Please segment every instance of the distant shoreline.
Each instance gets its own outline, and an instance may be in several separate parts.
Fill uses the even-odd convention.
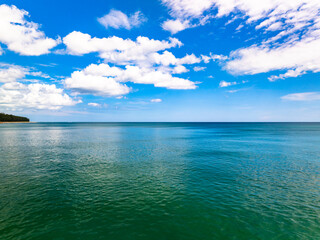
[[[18,122],[0,122],[0,124],[13,123],[34,123],[36,122],[32,122],[22,121],[21,122],[17,121]]]

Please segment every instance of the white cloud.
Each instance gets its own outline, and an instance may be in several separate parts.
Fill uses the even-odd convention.
[[[204,12],[205,11],[211,8],[215,1],[211,0],[199,0],[195,1],[191,0],[162,0],[162,3],[166,5],[170,10],[170,14],[174,17],[183,18],[194,18],[201,17]]]
[[[237,17],[242,17],[246,23],[254,26],[257,31],[262,30],[270,34],[261,35],[266,38],[261,42],[252,46],[237,50],[231,53],[231,57],[224,67],[233,74],[255,74],[278,70],[287,71],[279,75],[269,77],[270,81],[292,77],[296,77],[309,72],[320,72],[320,53],[315,49],[320,49],[320,1],[316,0],[271,0],[263,1],[241,0],[202,0],[198,1],[182,0],[161,0],[170,10],[170,15],[180,22],[188,21],[189,25],[192,26],[195,20],[200,21],[205,18],[219,18],[233,14]],[[203,61],[209,61],[208,55]]]
[[[83,94],[92,94],[112,97],[113,96],[118,96],[127,94],[132,90],[122,82],[131,82],[139,84],[152,84],[156,87],[163,87],[169,89],[194,89],[197,87],[195,83],[189,80],[172,76],[170,73],[163,71],[150,68],[143,68],[136,66],[127,65],[125,68],[111,67],[107,64],[102,63],[98,65],[94,64],[89,65],[89,66],[81,71],[75,71],[71,76],[65,80],[65,84],[66,88],[72,89],[76,92]]]
[[[25,77],[25,70],[24,68],[12,65],[8,65],[10,66],[5,66],[5,68],[0,68],[0,83],[3,83],[14,82]]]
[[[229,90],[226,92],[231,93],[235,93],[241,90],[239,89],[235,90]]]
[[[263,1],[241,0],[202,0],[198,1],[184,0],[161,0],[170,10],[170,15],[176,19],[171,21],[181,22],[188,21],[189,27],[193,26],[195,21],[203,21],[203,19],[218,18],[228,16],[239,19],[244,19],[245,23],[255,27],[257,31],[261,30],[269,33],[262,35],[264,38],[260,43],[232,52],[231,57],[224,67],[233,74],[255,74],[278,70],[282,70],[286,72],[276,76],[269,77],[270,81],[292,77],[296,77],[309,72],[320,72],[320,54],[318,50],[320,46],[320,1],[316,0],[271,0]],[[202,60],[209,61],[209,57],[207,56]],[[243,22],[239,25],[243,26]]]
[[[11,83],[6,83],[0,86],[0,106],[6,107],[12,109],[26,108],[41,109],[45,109],[56,110],[61,108],[65,106],[72,106],[82,101],[74,101],[71,97],[64,93],[63,94],[63,89],[56,88],[56,85],[38,84],[39,83],[26,85],[18,82],[13,82]]]
[[[222,55],[214,55],[197,57],[193,54],[186,54],[184,57],[178,58],[166,49],[183,46],[182,44],[177,38],[169,38],[169,41],[162,41],[146,38],[148,37],[137,37],[136,42],[129,39],[123,39],[115,36],[107,38],[92,38],[90,35],[79,32],[72,32],[63,39],[64,44],[67,46],[67,53],[75,55],[81,55],[94,52],[97,52],[102,59],[107,63],[113,63],[117,65],[137,65],[141,67],[164,66],[180,66],[188,64],[188,65],[202,62],[203,61],[207,63],[211,60],[217,60],[217,56],[222,59]]]
[[[189,21],[188,20],[182,21],[178,19],[174,20],[168,20],[163,23],[162,24],[162,28],[167,31],[168,31],[172,34],[176,34],[176,33],[181,31],[187,28],[190,28],[191,26]]]
[[[169,38],[169,41],[162,41],[150,39],[146,37],[138,36],[135,42],[129,39],[123,39],[115,36],[107,38],[92,38],[89,34],[85,34],[80,32],[74,31],[63,38],[63,42],[67,47],[67,53],[75,55],[81,55],[90,53],[94,52],[98,52],[101,58],[105,59],[106,61],[115,63],[120,64],[126,64],[132,61],[145,61],[149,54],[167,49],[174,47],[181,46],[182,44],[178,39],[174,38]]]
[[[128,99],[126,97],[122,96],[118,96],[114,98],[118,99]]]
[[[212,0],[199,0],[195,1],[189,0],[162,0],[162,3],[167,6],[170,10],[170,14],[174,19],[166,20],[162,25],[163,29],[171,32],[172,35],[183,30],[205,24],[211,16],[210,15],[204,16],[203,13],[207,10],[211,8],[214,3]],[[193,21],[196,19],[198,21]]]
[[[50,63],[46,64],[42,63],[38,63],[37,65],[45,67],[55,67],[59,64],[54,63]]]
[[[44,33],[39,30],[39,25],[35,23],[26,20],[25,17],[29,16],[27,11],[18,9],[16,6],[9,6],[5,4],[0,5],[0,42],[7,45],[8,49],[22,55],[32,55],[36,56],[44,54],[49,53],[51,48],[55,47],[59,42],[59,40],[56,40],[46,37]]]
[[[209,56],[205,55],[201,55],[201,58],[204,63],[209,63],[211,60],[214,61],[222,62],[228,59],[228,57],[223,55],[219,55],[211,53],[210,52]]]
[[[315,20],[319,19],[319,15],[318,13],[320,6],[320,2],[316,0],[274,0],[262,1],[240,0],[232,0],[228,1],[222,0],[213,0],[214,5],[218,9],[218,13],[216,17],[220,17],[225,16],[231,13],[235,13],[239,12],[247,17],[247,23],[259,23],[256,28],[258,29],[263,28],[268,31],[282,30],[292,28],[293,30],[302,29],[311,24]]]
[[[203,67],[197,66],[193,68],[194,71],[199,72],[199,71],[203,71],[207,68],[205,67]]]
[[[227,87],[238,84],[236,82],[232,82],[220,81],[219,86],[220,87]]]
[[[122,28],[128,29],[129,30],[140,25],[144,22],[146,21],[146,19],[143,14],[139,11],[136,12],[128,17],[127,15],[120,11],[116,10],[111,10],[109,13],[104,16],[100,18],[98,18],[99,23],[101,24],[107,29],[110,27],[117,29]]]
[[[70,78],[65,79],[65,88],[73,89],[76,93],[83,94],[91,94],[112,97],[110,96],[115,96],[124,95],[129,93],[131,89],[127,86],[116,81],[112,76],[112,74],[106,76],[105,74],[91,73],[85,70],[83,71],[77,71],[72,73]],[[109,66],[106,68],[113,70]]]
[[[162,102],[162,99],[153,99],[149,101],[153,103],[158,103]]]
[[[123,73],[123,74],[119,76],[120,79],[125,81],[129,81],[134,83],[145,84],[152,84],[156,87],[163,87],[169,89],[185,89],[183,90],[190,89],[195,89],[197,88],[196,83],[193,82],[187,79],[172,76],[170,73],[165,72],[148,68],[141,68],[137,66],[126,66],[126,68]]]
[[[92,38],[89,34],[85,34],[77,31],[73,31],[73,32],[69,34],[63,38],[63,42],[67,47],[67,53],[74,55],[81,55],[90,53],[95,52],[121,51],[123,51],[131,47],[133,47],[136,45],[130,40],[125,40],[121,38],[115,36],[107,38]]]
[[[297,68],[298,69],[288,70],[286,73],[282,74],[278,75],[280,76],[275,76],[275,75],[268,78],[269,81],[273,82],[279,79],[283,79],[291,77],[297,77],[305,73],[306,72],[301,69]]]
[[[153,64],[167,66],[172,65],[176,65],[180,66],[184,64],[190,65],[201,62],[201,59],[197,57],[193,54],[188,55],[188,54],[184,57],[180,58],[176,58],[171,52],[165,51],[161,54],[157,53],[153,53],[148,56],[146,56],[145,61],[138,61],[137,63],[140,65],[150,65],[155,65]]]
[[[79,32],[72,32],[62,40],[67,45],[67,50],[70,54],[81,55],[92,52],[98,52],[100,57],[104,60],[105,64],[92,64],[81,71],[74,72],[71,76],[65,80],[65,86],[70,89],[82,94],[91,94],[109,96],[109,97],[123,95],[128,93],[132,90],[122,83],[126,82],[130,82],[138,84],[152,84],[156,87],[163,87],[169,89],[194,89],[197,87],[195,82],[174,76],[176,74],[184,73],[190,71],[183,65],[190,65],[202,62],[204,57],[198,57],[193,54],[187,54],[179,59],[166,49],[174,47],[179,47],[183,44],[176,38],[169,38],[169,41],[162,41],[150,39],[146,37],[139,37],[134,41],[117,37],[101,38],[92,38],[90,35]],[[105,63],[111,63],[117,66],[111,67]]]
[[[2,63],[0,63],[0,83],[4,83],[20,81],[27,81],[24,76],[31,76],[39,78],[52,79],[49,75],[37,70],[36,68],[32,67],[24,67],[12,64]]]
[[[51,79],[51,77],[47,74],[40,71],[36,71],[32,72],[27,73],[32,76],[39,77],[47,79]]]
[[[88,103],[88,106],[97,107],[101,107],[101,104],[97,103]]]
[[[219,55],[210,53],[210,60],[217,61],[224,61],[228,59],[228,57],[223,55]],[[202,57],[206,59],[208,60],[208,58],[205,58],[206,57],[202,55]]]
[[[295,101],[313,101],[320,100],[320,92],[306,92],[304,93],[299,93],[289,94],[282,97],[280,98],[284,100]]]
[[[282,46],[274,48],[268,47],[263,45],[259,47],[255,46],[238,50],[232,53],[233,59],[226,64],[226,69],[231,72],[237,74],[252,74],[263,73],[276,70],[287,70],[287,72],[278,76],[273,76],[268,79],[272,81],[289,77],[296,77],[308,71],[316,72],[320,72],[320,52],[315,49],[320,49],[320,38],[316,39],[306,38],[306,39],[292,43],[284,43]]]
[[[187,68],[181,65],[177,65],[179,66],[174,67],[172,73],[175,74],[179,74],[184,73],[189,71]]]
[[[162,0],[162,3],[166,5],[170,10],[170,15],[180,21],[197,19],[200,21],[213,15],[216,19],[234,13],[244,15],[247,19],[247,23],[258,22],[256,21],[261,20],[257,26],[256,29],[264,28],[268,31],[273,31],[285,28],[289,25],[297,29],[309,24],[312,20],[320,18],[318,13],[320,5],[319,1],[315,0],[273,0],[263,1],[241,0],[200,0],[196,1],[188,0]]]

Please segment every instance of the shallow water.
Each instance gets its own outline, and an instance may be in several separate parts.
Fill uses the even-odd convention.
[[[65,239],[193,239],[320,239],[320,124],[311,123],[105,123],[40,123],[36,124],[0,124],[0,239],[10,240]]]

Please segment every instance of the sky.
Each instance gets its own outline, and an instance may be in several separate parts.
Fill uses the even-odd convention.
[[[281,121],[320,121],[320,0],[314,0],[140,0],[67,0],[10,0],[0,2],[0,112],[30,117],[31,121],[86,122],[129,122],[133,121],[144,122],[172,121],[185,122],[258,122]]]

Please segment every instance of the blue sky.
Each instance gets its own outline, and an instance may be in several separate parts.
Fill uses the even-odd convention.
[[[72,1],[59,1],[18,0],[1,2],[0,10],[0,112],[28,116],[34,121],[320,121],[320,91],[319,87],[320,67],[320,2],[315,0],[270,0],[266,1],[234,0],[162,0]]]

